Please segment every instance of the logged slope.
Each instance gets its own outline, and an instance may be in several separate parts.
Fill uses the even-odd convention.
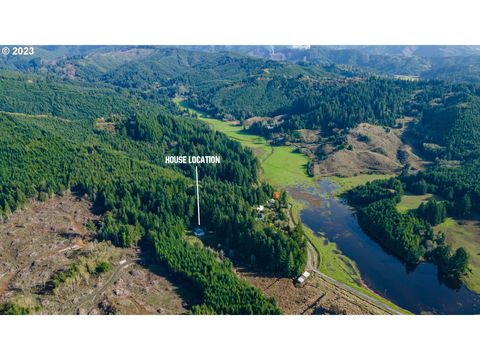
[[[21,211],[15,212],[7,222],[0,222],[0,270],[2,274],[0,281],[0,313],[73,314],[180,314],[187,313],[186,304],[195,304],[196,296],[172,284],[168,273],[160,265],[152,266],[148,269],[138,263],[138,252],[134,249],[114,247],[111,243],[92,241],[94,236],[89,225],[100,220],[99,216],[92,213],[91,202],[68,191],[64,196],[56,196],[43,202],[32,201]]]

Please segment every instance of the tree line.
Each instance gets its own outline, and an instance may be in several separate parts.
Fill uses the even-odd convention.
[[[389,251],[405,262],[411,264],[415,264],[423,260],[431,261],[438,265],[439,270],[443,275],[459,278],[466,273],[468,266],[468,254],[462,246],[453,251],[450,245],[445,242],[444,233],[434,233],[432,226],[439,224],[445,220],[447,213],[447,208],[445,204],[433,199],[422,205],[417,209],[411,210],[405,213],[400,213],[395,206],[400,202],[405,186],[399,178],[392,178],[387,180],[376,180],[350,190],[347,195],[348,199],[358,210],[357,215],[360,226],[374,239]]]

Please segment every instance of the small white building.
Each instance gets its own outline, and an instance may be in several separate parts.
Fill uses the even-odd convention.
[[[296,283],[300,286],[304,284],[310,275],[310,272],[306,271],[301,275],[301,276],[296,279]]]
[[[264,205],[260,205],[257,207],[257,211],[259,212],[263,212],[264,210]]]

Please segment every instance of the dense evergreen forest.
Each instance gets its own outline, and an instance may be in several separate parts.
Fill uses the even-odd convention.
[[[361,122],[370,122],[392,126],[396,118],[404,112],[404,104],[414,88],[414,84],[408,82],[373,78],[368,78],[364,80],[327,80],[323,78],[312,80],[309,76],[299,75],[295,77],[276,77],[263,79],[255,81],[245,81],[237,85],[220,89],[212,89],[193,99],[193,104],[205,111],[217,116],[228,114],[242,120],[252,116],[272,116],[283,115],[282,121],[267,130],[271,133],[289,133],[294,130],[301,129],[322,129],[327,136],[337,129],[351,128]],[[264,125],[263,133],[257,129],[253,132],[264,134],[266,130]]]
[[[225,252],[234,250],[236,260],[286,276],[298,275],[305,266],[305,240],[301,228],[278,228],[265,222],[257,221],[255,207],[271,197],[274,188],[257,180],[258,163],[253,154],[222,134],[213,132],[203,124],[170,114],[163,107],[139,98],[135,95],[122,93],[96,85],[90,88],[78,83],[58,81],[48,78],[3,74],[0,93],[1,105],[5,111],[0,114],[1,145],[0,150],[0,217],[5,218],[32,198],[43,200],[70,189],[87,194],[94,202],[94,208],[105,216],[98,228],[98,239],[111,241],[118,246],[140,246],[154,250],[158,259],[174,272],[184,277],[201,294],[203,302],[191,310],[196,313],[279,313],[275,304],[235,275],[229,260],[220,260],[216,254],[207,248],[191,244],[184,239],[185,230],[193,227],[195,218],[195,200],[191,166],[164,167],[163,161],[165,154],[219,154],[223,160],[221,164],[205,166],[200,169],[202,188],[201,204],[203,224],[207,231],[213,233]],[[107,130],[100,127],[100,123],[111,123]]]
[[[443,198],[448,214],[454,216],[467,216],[474,212],[480,212],[480,159],[465,162],[462,166],[446,166],[438,165],[414,175],[402,175],[401,179],[409,191],[420,194],[429,193],[435,194]]]
[[[291,136],[294,131],[300,129],[321,130],[323,137],[333,136],[344,130],[348,130],[363,122],[392,127],[396,126],[396,120],[404,116],[414,117],[419,120],[417,126],[412,130],[422,143],[428,144],[433,143],[437,145],[431,155],[449,159],[463,159],[477,156],[479,143],[477,118],[480,89],[477,85],[455,84],[438,81],[419,82],[372,77],[362,78],[332,78],[318,77],[313,80],[309,76],[299,75],[295,77],[282,77],[264,78],[253,81],[246,80],[237,84],[212,89],[206,92],[202,90],[190,100],[192,105],[216,117],[236,118],[244,120],[252,116],[265,116],[270,117],[281,116],[281,120],[266,122],[255,122],[248,130],[271,139],[275,135]],[[426,145],[426,152],[431,150]]]
[[[466,91],[454,94],[448,94],[433,104],[425,107],[421,115],[421,121],[414,130],[416,135],[421,138],[424,144],[424,150],[433,158],[465,160],[476,159],[480,158],[480,103],[479,90],[475,88],[475,92]]]

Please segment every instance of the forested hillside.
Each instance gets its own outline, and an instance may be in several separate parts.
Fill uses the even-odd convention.
[[[224,251],[235,250],[235,261],[247,261],[252,266],[289,276],[296,275],[303,270],[305,262],[305,242],[301,229],[280,229],[270,224],[255,220],[255,207],[272,196],[273,189],[257,180],[258,163],[252,153],[241,148],[239,144],[195,121],[173,116],[162,107],[139,99],[133,94],[119,94],[108,88],[32,77],[33,84],[28,77],[4,74],[2,80],[6,86],[0,88],[1,109],[0,124],[1,141],[0,150],[0,217],[5,218],[32,198],[42,200],[71,189],[88,194],[98,211],[105,216],[97,231],[99,240],[108,240],[119,246],[140,246],[155,252],[158,260],[189,281],[202,295],[203,303],[193,308],[194,313],[278,313],[278,308],[258,291],[236,277],[228,260],[219,260],[215,253],[184,240],[185,231],[194,225],[195,198],[192,178],[193,170],[190,166],[165,168],[163,161],[165,154],[219,154],[223,160],[221,164],[201,167],[203,223],[207,231],[214,232]],[[98,126],[100,121],[110,121],[113,126],[107,131]]]
[[[54,77],[49,77],[9,72],[0,72],[0,111],[34,114],[47,114],[61,117],[77,119],[92,120],[97,117],[114,112],[130,112],[134,110],[134,104],[127,95],[118,94],[112,89],[102,86],[89,85],[79,86],[67,81],[60,81]]]
[[[345,57],[356,55],[355,65],[362,56],[369,59],[382,56],[392,59],[413,54],[409,61],[424,57],[430,62],[437,61],[439,66],[452,66],[475,63],[474,49],[462,48],[384,47],[348,47],[344,49],[317,47],[283,50],[308,54],[308,61],[287,62],[262,59],[223,51],[235,51],[235,48],[198,48],[210,52],[165,47],[144,46],[106,48],[98,47],[41,49],[51,56],[65,54],[59,60],[42,62],[38,67],[32,66],[25,72],[41,72],[54,75],[52,82],[59,76],[65,79],[56,91],[56,107],[70,108],[68,94],[72,80],[88,82],[83,93],[86,97],[95,90],[95,84],[105,90],[94,92],[98,95],[108,97],[111,91],[123,96],[135,96],[142,101],[159,103],[175,112],[169,99],[180,94],[194,107],[218,118],[224,117],[244,120],[253,116],[283,116],[281,120],[270,123],[255,123],[251,131],[269,137],[287,135],[298,129],[320,129],[326,137],[341,130],[351,128],[362,122],[393,126],[396,118],[406,115],[425,119],[418,132],[426,137],[422,142],[455,148],[476,145],[477,139],[462,140],[466,144],[445,144],[446,134],[442,138],[434,128],[440,123],[449,130],[457,121],[452,117],[472,117],[471,113],[459,114],[444,108],[454,108],[454,98],[470,97],[468,100],[457,101],[458,109],[468,103],[475,104],[479,93],[478,86],[468,86],[434,81],[430,82],[395,80],[372,76],[375,72],[349,71],[336,65],[352,62]],[[41,84],[31,75],[15,82],[12,92],[43,92],[48,99],[53,95],[42,91]],[[7,112],[23,100],[3,99]],[[445,157],[462,158],[463,154],[446,150]],[[93,104],[84,104],[82,111],[87,112]],[[315,62],[317,58],[329,59],[329,63]],[[452,57],[457,54],[471,56],[465,62],[461,56]],[[100,102],[103,107],[112,105],[107,100]],[[249,46],[237,51],[250,53]],[[29,107],[37,106],[26,97]],[[51,109],[56,116],[62,112],[58,109]],[[430,119],[447,118],[437,121],[432,125]],[[476,106],[466,106],[474,113]],[[9,80],[4,86],[12,87]],[[464,131],[463,125],[455,129]],[[432,131],[422,132],[432,126]],[[116,107],[121,109],[126,102]],[[42,106],[49,102],[41,101]],[[19,75],[3,75],[13,77]]]
[[[395,121],[405,110],[405,104],[414,87],[410,82],[392,81],[372,78],[362,81],[356,81],[342,85],[325,86],[318,89],[308,89],[305,96],[299,97],[293,106],[287,110],[287,117],[277,128],[281,131],[287,132],[297,129],[322,129],[326,135],[331,135],[335,130],[351,128],[362,122],[391,126],[395,125]]]
[[[424,193],[428,192],[437,194],[446,200],[447,209],[450,215],[457,216],[462,216],[469,215],[473,212],[480,212],[480,159],[476,159],[468,162],[460,166],[451,167],[438,165],[415,175],[407,175],[402,177],[402,180],[405,184],[406,188],[416,193]]]
[[[478,158],[479,154],[480,141],[478,121],[479,117],[480,89],[477,85],[456,84],[439,81],[415,81],[395,80],[376,77],[354,78],[316,76],[300,75],[293,77],[260,77],[254,80],[244,80],[231,84],[213,87],[207,90],[190,84],[190,92],[185,95],[191,105],[216,117],[243,121],[251,117],[271,117],[269,121],[255,121],[246,126],[248,131],[271,139],[279,138],[290,141],[295,141],[294,131],[304,129],[320,131],[321,137],[334,144],[342,143],[341,137],[361,123],[367,123],[389,127],[396,127],[398,118],[409,117],[415,119],[414,125],[408,130],[423,147],[424,155],[431,158],[463,160]]]
[[[333,65],[350,69],[356,71],[365,71],[382,75],[403,75],[418,76],[425,79],[439,79],[456,82],[468,82],[473,83],[478,82],[480,73],[480,53],[477,46],[408,45],[390,45],[322,46],[315,45],[311,46],[233,46],[189,47],[189,49],[213,52],[226,50],[273,60],[285,60],[300,63],[316,64],[326,66]]]
[[[467,92],[452,96],[451,94],[440,101],[426,107],[422,114],[422,119],[414,131],[422,140],[424,144],[424,149],[433,157],[462,160],[477,159],[480,157],[480,98],[477,96],[478,90],[476,95],[471,95]]]

